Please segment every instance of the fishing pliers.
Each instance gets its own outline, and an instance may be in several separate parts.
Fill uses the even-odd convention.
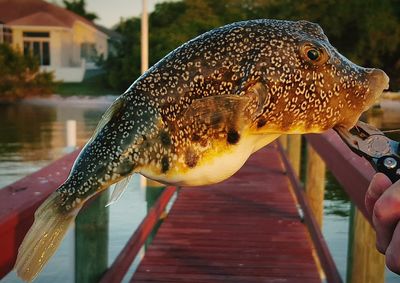
[[[380,130],[364,122],[358,121],[355,127],[354,127],[348,131],[340,128],[335,128],[335,130],[352,151],[368,160],[377,172],[383,172],[393,183],[400,179],[400,143],[389,138]]]

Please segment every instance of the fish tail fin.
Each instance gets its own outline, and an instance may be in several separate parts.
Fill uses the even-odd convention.
[[[35,219],[33,224],[28,232],[19,248],[16,262],[14,268],[18,276],[25,281],[31,281],[35,278],[57,249],[65,235],[70,225],[74,220],[81,206],[80,206],[69,212],[64,212],[60,211],[61,197],[58,192],[54,192],[37,210],[35,213]]]

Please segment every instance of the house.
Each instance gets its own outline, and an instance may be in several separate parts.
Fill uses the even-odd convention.
[[[39,58],[42,70],[53,71],[56,79],[66,82],[78,82],[82,81],[86,70],[95,67],[96,58],[101,55],[106,58],[108,54],[108,42],[109,36],[103,31],[98,28],[95,24],[80,16],[70,11],[53,4],[40,0],[0,0],[0,42],[7,42],[25,54],[29,53],[33,54]]]

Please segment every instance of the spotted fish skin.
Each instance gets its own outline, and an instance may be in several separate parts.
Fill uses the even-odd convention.
[[[380,70],[363,68],[354,64],[341,55],[330,44],[319,25],[304,21],[253,20],[231,24],[204,34],[188,42],[169,54],[141,77],[118,99],[119,106],[113,111],[113,116],[87,148],[87,158],[79,157],[75,171],[85,175],[82,179],[96,181],[106,186],[130,173],[128,169],[167,183],[191,185],[191,181],[185,182],[185,174],[195,167],[204,166],[222,152],[230,151],[244,138],[256,135],[321,132],[335,126],[351,127],[387,85],[389,78]],[[79,186],[85,196],[96,192],[100,184],[91,187]],[[307,53],[311,50],[319,52],[318,60],[310,60]],[[67,185],[66,191],[76,191],[76,185]]]
[[[341,55],[330,43],[319,25],[304,21],[252,20],[228,25],[208,32],[186,43],[169,54],[136,80],[128,90],[116,100],[104,116],[95,133],[79,155],[66,182],[40,207],[35,217],[35,223],[21,246],[16,266],[17,272],[22,278],[30,280],[37,274],[54,251],[67,227],[87,199],[135,172],[165,183],[180,185],[200,185],[222,181],[237,171],[252,153],[270,142],[283,133],[318,133],[333,127],[352,127],[360,116],[387,87],[388,78],[382,70],[363,68],[354,64]],[[50,243],[44,235],[58,235]],[[29,249],[33,250],[33,255],[27,256]],[[48,245],[53,249],[43,251]]]

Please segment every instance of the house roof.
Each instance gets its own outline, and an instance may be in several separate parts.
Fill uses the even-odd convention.
[[[122,39],[122,35],[118,32],[112,29],[110,29],[106,27],[96,24],[95,23],[96,28],[107,35],[111,40],[120,41]]]
[[[68,10],[42,0],[0,0],[0,21],[8,25],[49,26],[64,27],[71,28],[76,21],[80,21],[95,28],[95,25],[90,21]]]
[[[18,18],[7,23],[7,25],[22,25],[29,26],[33,25],[38,26],[61,26],[61,27],[65,26],[63,22],[59,20],[52,15],[48,13],[43,12],[39,12],[24,17]]]

